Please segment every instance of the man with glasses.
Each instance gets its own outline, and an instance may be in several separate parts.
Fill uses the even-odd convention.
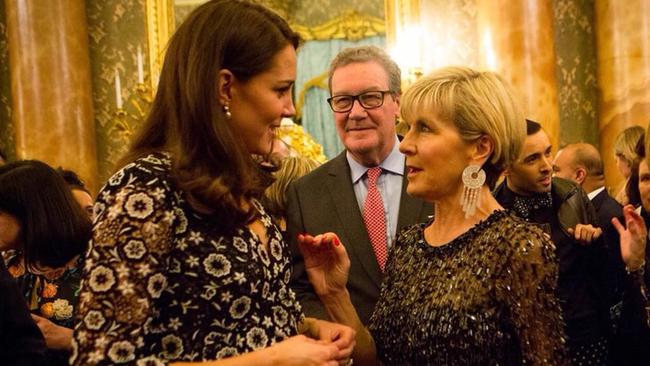
[[[318,234],[325,232],[335,232],[346,246],[351,263],[347,287],[354,305],[363,323],[367,323],[377,301],[388,251],[400,229],[407,225],[426,221],[432,212],[432,206],[407,195],[404,175],[405,159],[398,149],[399,142],[395,129],[401,89],[400,70],[384,51],[374,46],[363,46],[342,50],[332,62],[329,73],[329,87],[331,95],[328,102],[334,114],[337,132],[346,149],[338,156],[296,182],[289,188],[287,208],[287,238],[292,245],[294,256],[294,272],[292,287],[298,296],[306,316],[327,319],[327,314],[308,281],[302,257],[297,247],[297,235],[301,233]]]

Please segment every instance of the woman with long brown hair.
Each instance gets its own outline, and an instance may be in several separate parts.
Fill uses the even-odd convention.
[[[179,28],[170,41],[161,74],[159,87],[148,119],[134,141],[123,168],[113,175],[99,194],[96,205],[96,220],[81,298],[81,316],[75,334],[73,365],[132,363],[152,366],[177,361],[205,361],[228,358],[210,365],[335,365],[348,359],[354,345],[354,333],[350,328],[312,319],[303,319],[300,307],[288,285],[291,271],[287,245],[258,200],[264,192],[264,180],[251,154],[268,155],[280,119],[295,114],[291,94],[296,72],[296,49],[300,39],[279,16],[260,5],[240,0],[213,0],[197,8]]]

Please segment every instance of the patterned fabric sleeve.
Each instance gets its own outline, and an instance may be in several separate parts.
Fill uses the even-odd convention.
[[[146,334],[151,332],[151,321],[156,317],[154,304],[167,286],[166,269],[167,255],[171,247],[174,227],[174,197],[169,188],[164,174],[157,174],[155,164],[135,165],[131,164],[113,176],[99,194],[95,209],[97,215],[90,249],[87,258],[79,303],[78,321],[74,332],[72,365],[109,365],[125,363],[143,365],[157,365],[162,363],[151,350],[145,348]]]
[[[517,334],[524,363],[532,365],[568,365],[568,360],[565,347],[564,324],[555,291],[558,273],[555,257],[555,249],[549,237],[536,226],[521,223],[512,230],[508,242],[515,248],[496,286],[497,294],[506,306],[511,318],[510,321]]]

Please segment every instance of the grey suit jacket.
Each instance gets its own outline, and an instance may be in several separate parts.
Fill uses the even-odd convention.
[[[293,273],[291,285],[301,303],[306,316],[328,319],[325,309],[314,292],[305,272],[303,258],[297,246],[297,235],[301,233],[318,234],[325,232],[335,232],[345,246],[351,261],[351,265],[347,287],[354,305],[363,323],[367,324],[379,296],[382,278],[382,274],[377,263],[352,186],[350,168],[344,152],[307,175],[294,182],[289,188],[287,196],[287,239],[291,245],[293,256]],[[403,180],[397,228],[397,233],[405,226],[426,221],[432,213],[432,205],[406,194],[406,181]]]

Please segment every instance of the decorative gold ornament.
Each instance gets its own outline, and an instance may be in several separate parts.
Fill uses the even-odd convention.
[[[346,39],[347,40],[356,41],[363,38],[385,34],[386,27],[384,19],[374,17],[358,13],[355,11],[350,11],[321,25],[313,27],[308,27],[296,24],[290,24],[293,29],[300,34],[305,41],[315,40]]]

